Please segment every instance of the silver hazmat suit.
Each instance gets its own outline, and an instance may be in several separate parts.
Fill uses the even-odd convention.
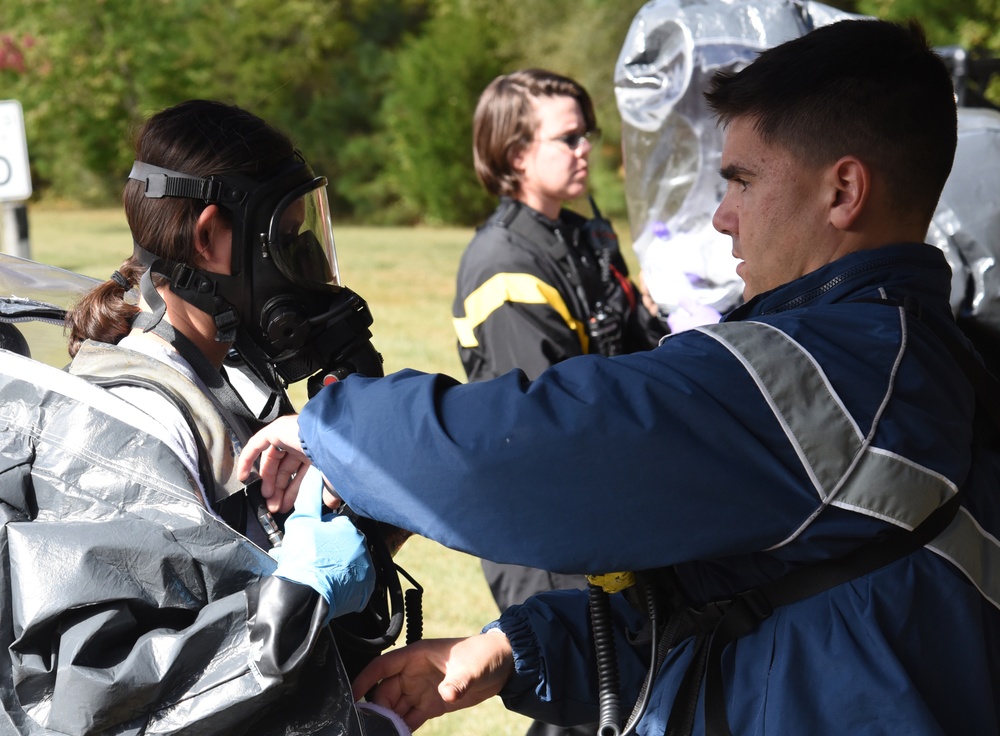
[[[741,303],[743,284],[736,273],[729,237],[715,231],[710,221],[726,189],[718,173],[723,137],[702,95],[715,71],[737,71],[752,61],[760,51],[804,34],[815,27],[860,16],[807,0],[650,0],[635,15],[615,66],[614,80],[617,105],[621,115],[626,195],[634,248],[651,294],[667,314],[680,310],[724,313]],[[954,165],[927,235],[927,242],[941,248],[953,270],[951,302],[954,312],[994,332],[1000,330],[1000,273],[996,264],[1000,248],[1000,113],[992,109],[964,107],[961,91],[966,56],[961,48],[937,48],[953,74],[959,96],[959,138]]]
[[[333,736],[390,736],[399,732],[384,717],[355,709],[349,683],[329,629],[317,624],[309,592],[295,600],[304,587],[270,576],[276,563],[261,549],[209,513],[185,464],[171,451],[158,423],[103,389],[42,362],[0,348],[0,703],[0,734],[323,734]],[[30,293],[39,265],[0,257],[0,288]],[[25,314],[46,304],[18,294],[0,304],[0,322],[22,328]]]

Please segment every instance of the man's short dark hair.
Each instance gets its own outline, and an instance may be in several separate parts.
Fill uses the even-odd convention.
[[[878,20],[848,20],[817,28],[808,34],[762,52],[754,62],[739,72],[716,73],[705,98],[724,126],[739,118],[751,118],[765,143],[780,146],[811,165],[829,164],[846,155],[857,156],[887,181],[891,205],[900,213],[918,213],[929,223],[952,166],[957,138],[957,116],[953,82],[945,64],[929,45],[918,23],[899,24]]]

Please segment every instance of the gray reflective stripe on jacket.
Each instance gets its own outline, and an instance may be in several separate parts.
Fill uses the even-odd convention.
[[[197,431],[195,442],[203,446],[212,467],[214,487],[210,496],[216,503],[245,488],[236,475],[236,451],[233,440],[246,441],[249,431],[232,420],[228,425],[221,417],[219,407],[191,380],[173,367],[140,352],[116,345],[88,341],[84,342],[68,371],[106,387],[117,385],[142,385],[128,379],[138,378],[167,390],[174,403],[180,402],[186,410]],[[202,478],[202,483],[206,485],[209,479]]]
[[[880,408],[867,435],[862,432],[813,356],[787,334],[772,325],[752,321],[724,323],[696,328],[714,339],[740,361],[766,400],[811,481],[821,505],[799,529],[773,548],[784,546],[794,540],[829,505],[871,516],[906,529],[913,529],[958,490],[948,479],[913,460],[871,445],[882,413],[892,394],[896,372],[906,350],[907,330],[905,311],[899,308],[902,339]],[[1000,542],[981,528],[964,508],[948,528],[927,547],[956,565],[991,602],[1000,607]]]

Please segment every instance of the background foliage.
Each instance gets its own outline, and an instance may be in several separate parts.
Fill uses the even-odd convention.
[[[607,214],[623,216],[619,124],[611,82],[615,60],[640,0],[410,0],[234,0],[224,3],[195,0],[5,0],[0,6],[0,97],[18,99],[24,108],[36,198],[113,206],[131,163],[130,140],[136,126],[152,112],[191,97],[217,98],[247,107],[290,133],[318,172],[328,176],[337,220],[373,224],[476,224],[492,207],[476,180],[471,165],[471,116],[480,91],[495,75],[528,65],[549,68],[579,79],[593,95],[605,138],[592,160],[592,187]],[[936,45],[960,44],[975,56],[1000,53],[1000,4],[993,0],[842,0],[831,3],[850,11],[893,18],[918,17]],[[989,94],[1000,100],[997,82]]]

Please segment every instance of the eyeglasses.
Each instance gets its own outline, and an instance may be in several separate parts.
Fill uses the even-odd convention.
[[[560,142],[566,145],[572,151],[577,152],[584,140],[588,141],[592,147],[598,143],[601,137],[601,130],[596,128],[582,133],[568,133],[548,140],[555,142]]]

